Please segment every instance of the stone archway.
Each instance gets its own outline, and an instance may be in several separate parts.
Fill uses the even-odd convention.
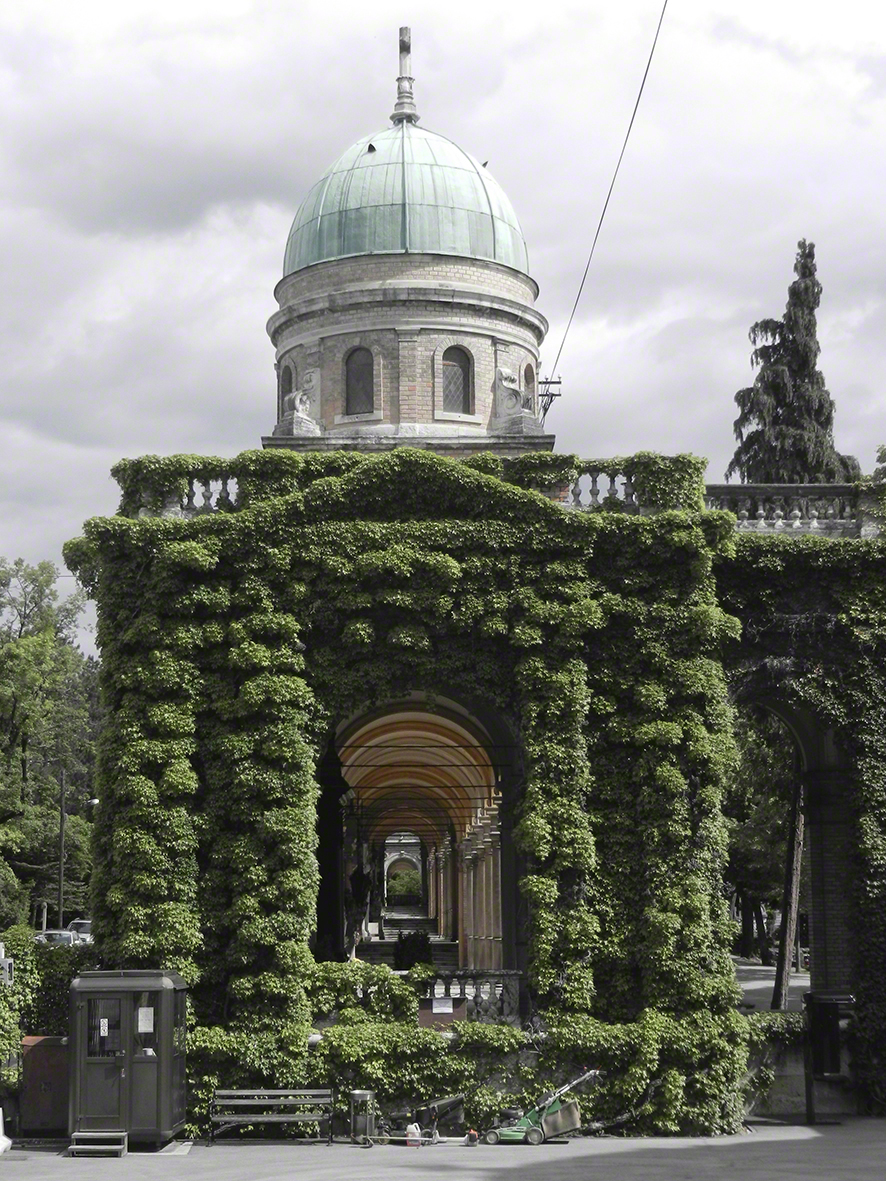
[[[514,936],[515,887],[514,856],[510,843],[511,809],[502,810],[501,754],[489,731],[476,716],[453,701],[429,702],[418,694],[342,722],[336,729],[327,755],[319,821],[321,882],[317,944],[346,943],[347,908],[354,903],[349,879],[355,872],[358,845],[362,872],[373,881],[363,936],[371,943],[384,927],[385,842],[395,834],[410,833],[418,839],[426,909],[433,940],[449,946],[458,968],[497,970],[518,967]],[[337,856],[331,852],[337,826],[340,846]],[[333,941],[329,941],[329,922],[338,924]],[[358,954],[369,959],[373,950],[364,946]]]
[[[852,849],[857,848],[856,820],[851,791],[852,768],[849,759],[840,748],[835,731],[801,703],[775,692],[745,692],[739,696],[742,704],[759,706],[773,713],[787,728],[797,746],[804,794],[805,838],[809,846],[811,873],[810,953],[811,987],[816,990],[853,988],[856,974],[852,884],[855,874]]]

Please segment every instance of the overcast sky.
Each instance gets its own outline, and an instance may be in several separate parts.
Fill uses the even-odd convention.
[[[8,0],[0,9],[0,299],[2,452],[0,456],[0,556],[59,561],[61,546],[89,516],[114,512],[118,496],[108,470],[120,456],[181,452],[232,454],[257,445],[276,419],[273,351],[265,331],[291,219],[311,184],[357,138],[386,126],[395,95],[398,25],[411,23],[416,96],[423,125],[447,135],[482,160],[508,193],[521,220],[550,333],[542,354],[542,374],[554,361],[628,122],[660,12],[660,0],[527,4],[459,0],[322,4],[243,0],[77,0]],[[547,419],[561,450],[596,457],[647,449],[709,456],[708,480],[719,482],[733,449],[734,392],[750,382],[748,327],[757,318],[782,315],[798,238],[814,239],[824,295],[819,316],[820,364],[836,404],[836,444],[870,470],[886,431],[884,374],[886,10],[872,4],[741,0],[671,0],[647,86],[578,314],[559,364],[564,394]]]

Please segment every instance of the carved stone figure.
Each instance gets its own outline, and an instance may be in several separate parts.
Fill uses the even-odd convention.
[[[520,412],[521,406],[518,375],[511,370],[499,367],[496,372],[495,393],[496,417],[503,418]]]
[[[540,434],[543,428],[536,415],[532,390],[520,392],[518,375],[509,369],[497,368],[494,388],[495,398],[495,411],[491,426],[502,434]]]
[[[317,419],[319,415],[319,369],[314,368],[305,370],[299,388],[293,390],[283,397],[281,420],[274,429],[274,435],[316,435],[322,433]]]

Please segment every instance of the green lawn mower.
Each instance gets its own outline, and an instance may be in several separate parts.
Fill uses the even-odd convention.
[[[489,1145],[504,1143],[523,1143],[537,1146],[548,1140],[577,1130],[582,1126],[579,1105],[575,1100],[563,1103],[562,1096],[585,1081],[598,1078],[602,1072],[592,1069],[553,1093],[545,1096],[531,1109],[525,1113],[519,1108],[504,1109],[500,1114],[499,1120],[482,1135],[483,1142]]]

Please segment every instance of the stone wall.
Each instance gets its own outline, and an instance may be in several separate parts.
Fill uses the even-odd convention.
[[[310,267],[284,279],[276,289],[281,308],[267,326],[277,351],[277,423],[283,421],[283,379],[285,367],[293,368],[293,388],[300,388],[307,372],[313,375],[310,416],[325,432],[371,434],[414,423],[421,433],[485,432],[501,414],[519,411],[529,371],[531,394],[538,390],[538,350],[548,325],[532,306],[538,288],[529,277],[495,263],[437,255],[391,255],[338,260]],[[375,359],[375,403],[372,415],[345,416],[345,358],[354,347],[369,347]],[[471,413],[446,413],[442,404],[442,353],[452,345],[463,348],[471,359],[473,382]],[[507,391],[502,388],[501,371],[506,372]]]
[[[538,286],[529,276],[489,260],[477,260],[455,256],[399,253],[388,255],[365,255],[315,264],[283,278],[275,289],[275,296],[282,307],[323,291],[364,290],[375,283],[389,286],[427,281],[466,287],[532,305],[538,295]]]

